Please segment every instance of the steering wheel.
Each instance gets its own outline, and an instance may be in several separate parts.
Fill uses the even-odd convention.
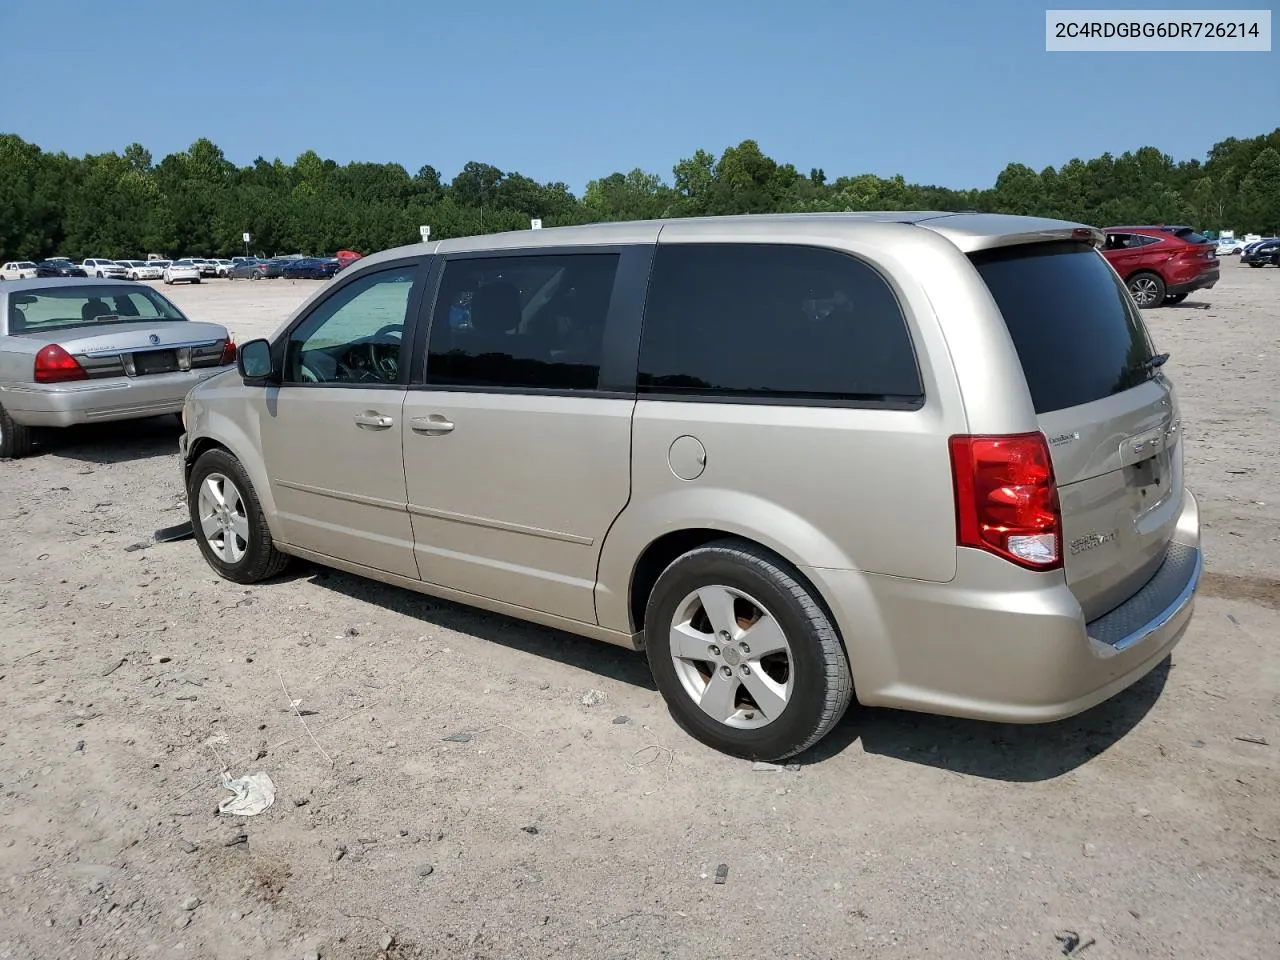
[[[371,341],[366,344],[369,369],[368,370],[376,380],[393,384],[398,377],[398,350],[391,355],[382,354],[379,349],[386,345]]]
[[[386,339],[393,338],[398,343],[402,340],[403,326],[399,324],[387,324],[375,331],[366,343],[369,366],[370,370],[378,380],[392,384],[398,377],[398,354],[384,355],[380,354],[379,348],[386,345]]]

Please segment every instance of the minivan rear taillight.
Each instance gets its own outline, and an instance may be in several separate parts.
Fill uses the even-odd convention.
[[[57,383],[83,380],[88,379],[88,374],[76,359],[58,344],[51,344],[41,348],[35,357],[33,375],[34,381],[38,383]]]
[[[1048,444],[1042,432],[1001,436],[954,436],[949,440],[957,514],[957,545],[984,550],[1031,570],[1048,570],[1062,566],[1062,532],[1061,513]]]

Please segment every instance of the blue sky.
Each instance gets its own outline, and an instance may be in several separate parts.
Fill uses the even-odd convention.
[[[1212,0],[1092,3],[810,0],[784,4],[775,0],[543,0],[315,2],[75,3],[55,17],[39,3],[5,4],[0,72],[0,130],[69,154],[118,150],[138,140],[159,158],[207,135],[240,165],[261,156],[291,160],[308,147],[333,160],[397,161],[412,171],[429,162],[447,178],[473,158],[544,180],[563,180],[579,193],[589,179],[638,166],[669,179],[672,165],[699,147],[715,152],[751,137],[773,158],[836,175],[867,172],[954,187],[989,186],[1005,163],[1017,160],[1035,168],[1153,144],[1178,159],[1201,158],[1218,139],[1264,134],[1280,124],[1280,53],[1070,54],[1044,52],[1045,7],[1213,8]],[[1265,95],[1250,95],[1239,83],[1247,75]]]

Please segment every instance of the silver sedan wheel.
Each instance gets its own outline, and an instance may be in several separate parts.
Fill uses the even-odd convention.
[[[1152,277],[1139,277],[1130,282],[1130,290],[1134,299],[1140,307],[1152,306],[1156,302],[1157,288],[1157,282]]]
[[[237,563],[245,556],[249,545],[249,522],[241,494],[233,481],[221,473],[210,473],[201,485],[198,497],[198,510],[202,534],[217,557],[229,564]]]
[[[712,719],[736,729],[759,729],[779,718],[790,700],[794,684],[794,657],[781,625],[761,603],[739,589],[721,585],[709,585],[689,594],[679,605],[670,628],[670,651],[676,673],[687,695]]]

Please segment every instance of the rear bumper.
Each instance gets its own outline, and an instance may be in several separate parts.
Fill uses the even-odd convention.
[[[1202,289],[1209,289],[1216,285],[1220,277],[1220,270],[1215,269],[1188,281],[1168,285],[1166,289],[1167,295],[1187,294]]]
[[[30,384],[0,388],[0,402],[18,424],[39,427],[66,427],[76,424],[142,418],[181,411],[187,393],[199,383],[232,368],[228,366],[217,366],[193,371],[159,374],[138,378],[117,377],[60,384]]]
[[[1062,575],[1027,572],[979,551],[960,549],[956,580],[943,584],[824,570],[807,570],[829,600],[849,650],[858,697],[862,703],[987,720],[1022,723],[1049,722],[1077,714],[1126,689],[1157,666],[1180,640],[1190,622],[1202,567],[1198,507],[1191,491],[1184,491],[1184,507],[1164,563],[1146,585],[1121,606],[1088,624]]]

